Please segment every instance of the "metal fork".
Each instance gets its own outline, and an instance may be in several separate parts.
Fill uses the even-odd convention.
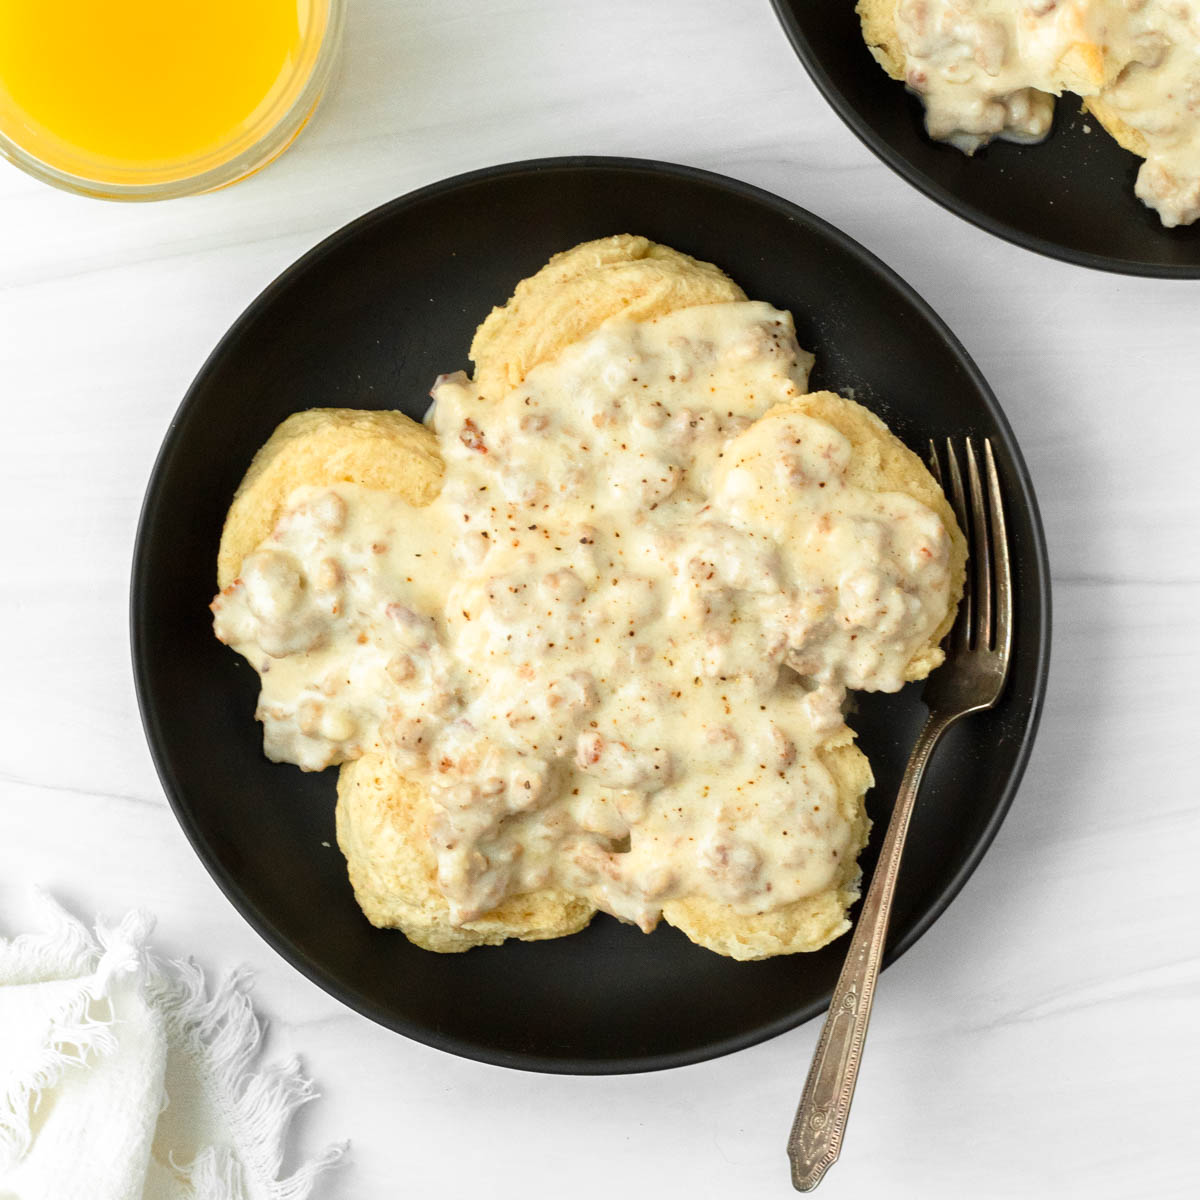
[[[874,873],[855,927],[847,958],[837,982],[788,1141],[793,1186],[799,1191],[812,1191],[839,1156],[851,1104],[887,931],[902,851],[924,771],[942,734],[962,716],[993,707],[1002,693],[1008,673],[1012,640],[1013,606],[1010,562],[1000,485],[989,439],[983,442],[987,501],[972,440],[966,438],[967,491],[952,440],[946,442],[949,497],[969,546],[967,580],[956,622],[945,643],[946,660],[925,685],[922,697],[930,711],[908,761]],[[940,484],[944,481],[936,445],[930,441],[931,467]]]

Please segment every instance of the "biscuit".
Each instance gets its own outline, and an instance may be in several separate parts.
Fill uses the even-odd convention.
[[[859,0],[856,11],[860,19],[863,37],[872,55],[883,69],[891,78],[902,81],[906,78],[906,57],[896,24],[897,0]]]
[[[1123,148],[1143,158],[1149,155],[1150,147],[1145,135],[1139,130],[1131,126],[1119,113],[1115,106],[1104,99],[1103,93],[1085,98],[1084,108],[1093,115],[1105,131]]]
[[[853,452],[845,475],[849,485],[879,492],[898,492],[908,495],[938,514],[950,539],[949,567],[951,603],[941,624],[909,662],[905,675],[907,681],[921,680],[945,660],[940,644],[954,623],[966,576],[967,544],[948,500],[920,457],[907,447],[874,412],[851,400],[828,391],[805,394],[792,404],[779,406],[764,415],[763,421],[795,410],[837,429],[851,444]]]
[[[477,330],[469,351],[476,368],[474,378],[484,397],[498,397],[519,385],[534,366],[555,357],[563,348],[595,331],[606,319],[619,313],[641,322],[685,307],[747,299],[741,288],[716,267],[639,236],[625,234],[587,242],[555,255],[534,275],[520,282],[506,304],[493,309]]]
[[[557,894],[541,893],[511,899],[493,913],[458,930],[449,925],[449,908],[435,886],[436,868],[425,838],[427,806],[418,787],[407,781],[376,755],[343,765],[339,771],[337,829],[359,905],[374,924],[400,927],[415,944],[448,953],[481,944],[496,944],[508,936],[530,938],[558,936],[584,927],[594,911],[588,904]],[[313,409],[286,418],[255,456],[232,502],[222,533],[218,559],[218,582],[223,589],[235,581],[243,559],[270,534],[294,488],[347,482],[398,494],[416,506],[430,503],[440,490],[444,470],[433,432],[399,412]]]
[[[818,949],[848,930],[847,910],[859,896],[857,856],[866,843],[870,825],[862,799],[874,782],[867,758],[853,743],[853,732],[844,726],[835,740],[821,750],[819,757],[834,779],[842,812],[852,828],[852,843],[836,882],[824,891],[769,912],[744,915],[708,898],[692,897],[664,904],[664,918],[699,945],[736,959],[747,960]],[[770,421],[797,412],[828,424],[848,439],[853,451],[846,473],[848,484],[881,492],[898,492],[911,496],[937,513],[949,534],[950,607],[940,626],[911,659],[904,676],[909,680],[922,679],[945,659],[939,643],[952,626],[964,585],[967,550],[965,538],[943,493],[921,459],[904,445],[875,414],[853,401],[831,392],[816,392],[772,409],[759,420]]]
[[[362,911],[375,927],[400,929],[415,945],[440,953],[460,952],[479,945],[497,945],[510,936],[529,941],[564,936],[585,928],[596,910],[588,903],[557,889],[509,897],[501,905],[479,918],[455,927],[451,922],[448,902],[438,888],[436,862],[429,845],[428,830],[433,811],[427,793],[402,775],[381,755],[369,754],[340,768],[336,817],[337,841],[347,861],[350,880]]]
[[[757,960],[777,955],[816,951],[849,929],[848,909],[859,897],[860,870],[856,861],[868,838],[871,823],[865,811],[864,794],[875,782],[866,756],[853,744],[854,733],[846,726],[817,755],[834,780],[841,812],[852,827],[851,841],[835,883],[821,892],[765,913],[743,915],[705,896],[673,900],[663,906],[663,917],[695,943],[723,955],[744,961]]]
[[[298,487],[351,483],[397,493],[415,505],[429,504],[440,490],[444,470],[433,432],[399,412],[338,409],[313,409],[288,416],[255,455],[236,493],[223,526],[218,555],[218,586],[223,590],[235,581],[243,559],[269,535],[284,510],[289,496]]]

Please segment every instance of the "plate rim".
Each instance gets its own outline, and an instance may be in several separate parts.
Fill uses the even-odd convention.
[[[937,182],[897,151],[873,130],[834,82],[811,45],[796,16],[790,0],[770,0],[773,9],[794,51],[822,96],[842,121],[875,156],[918,191],[957,217],[1006,242],[1055,260],[1101,272],[1144,278],[1191,280],[1200,279],[1200,264],[1173,264],[1117,259],[1060,245],[1054,241],[1015,229],[991,217]]]
[[[813,229],[886,279],[949,345],[1011,449],[1016,488],[1030,518],[1038,616],[1033,652],[1036,662],[1029,712],[1010,775],[990,818],[962,864],[911,928],[900,938],[890,941],[882,963],[885,969],[920,940],[957,897],[986,854],[1009,811],[1029,761],[1043,710],[1049,669],[1052,626],[1050,570],[1044,528],[1028,467],[1004,412],[977,365],[945,322],[894,270],[850,236],[801,206],[755,185],[704,169],[660,160],[620,156],[571,155],[519,160],[467,171],[430,183],[380,204],[339,227],[289,265],[244,308],[204,360],[170,419],[150,472],[139,513],[131,565],[129,607],[130,648],[138,710],[147,746],[166,798],[194,853],[236,912],[277,954],[323,991],[352,1010],[418,1043],[478,1062],[539,1073],[573,1075],[633,1074],[689,1066],[754,1046],[801,1025],[826,1008],[828,995],[737,1036],[709,1042],[690,1050],[596,1059],[507,1051],[463,1040],[404,1019],[350,988],[288,938],[267,912],[251,901],[209,844],[168,763],[168,747],[150,699],[150,664],[144,643],[142,599],[148,588],[148,529],[157,509],[169,462],[179,448],[179,428],[228,350],[286,287],[394,212],[480,182],[564,171],[623,171],[650,177],[664,175],[729,193],[772,209]]]

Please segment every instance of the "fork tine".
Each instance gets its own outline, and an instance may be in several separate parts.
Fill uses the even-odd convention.
[[[928,461],[930,470],[939,487],[944,489],[944,485],[942,472],[935,441],[930,438]]]
[[[968,564],[959,611],[950,636],[953,644],[963,649],[967,648],[973,623],[973,597],[971,561],[975,555],[971,526],[967,519],[967,511],[963,481],[953,441],[947,437],[946,446],[948,472],[951,484],[949,499],[960,529],[967,540],[968,550]]]
[[[988,647],[992,646],[992,587],[991,554],[987,515],[976,454],[972,440],[966,438],[966,449],[972,525],[972,538],[975,557],[974,583],[975,617],[973,624],[973,645]]]
[[[1013,616],[1013,603],[1010,559],[1001,490],[990,439],[985,439],[984,450],[991,515],[992,551],[995,563],[996,605],[996,622],[995,645],[1005,664],[1006,670],[1011,648]]]

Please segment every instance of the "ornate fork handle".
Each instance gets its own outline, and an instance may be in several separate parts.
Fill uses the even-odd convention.
[[[966,535],[969,565],[955,622],[945,642],[945,667],[927,681],[922,694],[930,713],[910,755],[871,883],[856,924],[846,961],[838,980],[787,1144],[795,1189],[812,1191],[839,1155],[852,1100],[887,932],[902,852],[924,771],[941,736],[959,717],[993,708],[1004,691],[1013,641],[1013,587],[1001,489],[991,443],[984,439],[982,474],[972,440],[965,439],[966,487],[953,440],[947,438],[945,452],[950,499],[960,529]],[[940,484],[943,478],[937,447],[931,443],[930,467]]]
[[[855,926],[850,949],[837,982],[788,1141],[794,1187],[801,1192],[813,1190],[839,1155],[853,1095],[886,937],[902,852],[924,770],[941,735],[962,713],[931,712],[915,744],[904,774],[872,880]]]

